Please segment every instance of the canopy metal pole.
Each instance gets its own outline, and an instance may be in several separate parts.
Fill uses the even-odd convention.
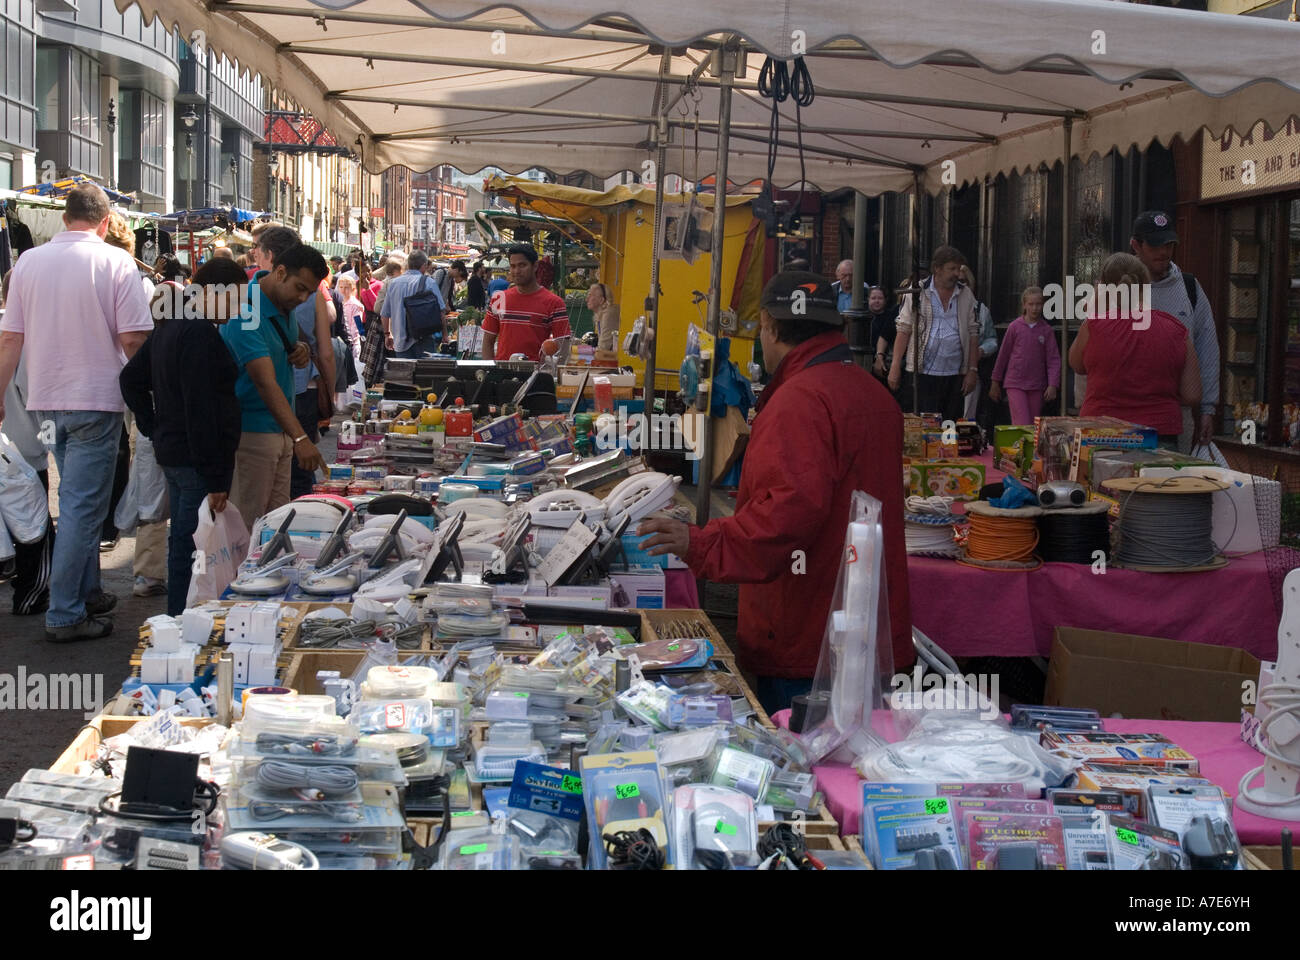
[[[1071,189],[1072,119],[1066,118],[1063,123],[1062,224],[1061,281],[1064,289],[1067,285],[1067,278],[1071,271],[1070,254],[1071,210]],[[1065,359],[1068,355],[1069,343],[1070,311],[1066,310],[1066,317],[1062,320],[1060,352],[1062,372],[1069,370]],[[1067,395],[1071,393],[1072,379],[1063,375],[1058,398],[1060,415],[1065,416],[1068,412]]]
[[[866,279],[867,222],[868,218],[867,196],[859,191],[855,191],[853,254],[853,273],[850,309],[846,317],[850,329],[846,330],[850,344],[865,345],[865,350],[855,349],[855,358],[859,365],[868,370],[872,368],[876,351],[871,332],[872,325],[867,312],[863,290]]]
[[[913,364],[912,387],[912,412],[916,414],[921,413],[919,402],[919,380],[921,373],[922,357],[919,343],[920,323],[920,289],[922,269],[921,256],[922,212],[922,175],[916,172],[914,179],[912,229],[912,247],[913,275],[911,287],[913,327],[910,342]]]
[[[732,90],[737,66],[738,51],[733,42],[717,52],[720,81],[719,124],[715,170],[709,307],[707,323],[709,335],[717,337],[720,320],[724,250]],[[709,520],[713,465],[710,422],[711,409],[705,409],[700,419],[699,442],[699,477],[697,487],[696,521],[701,527]],[[717,360],[716,353],[707,373],[711,379]]]
[[[665,193],[665,168],[667,163],[668,129],[667,119],[668,86],[665,82],[660,88],[659,109],[656,124],[657,151],[655,173],[655,188],[652,261],[649,292],[645,304],[649,325],[646,334],[648,338],[648,354],[646,359],[644,389],[644,413],[647,425],[653,422],[656,381],[657,331],[659,327],[661,251],[665,237],[666,223],[663,213]],[[666,50],[661,57],[661,74],[666,76],[671,67],[671,54]]]

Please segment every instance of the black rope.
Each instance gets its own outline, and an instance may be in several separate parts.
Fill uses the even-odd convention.
[[[815,88],[809,71],[803,57],[796,57],[793,61],[793,73],[785,61],[767,57],[760,72],[758,83],[758,89],[761,97],[772,101],[769,129],[767,172],[767,181],[772,184],[780,134],[779,105],[792,97],[796,107],[796,121],[800,169],[800,191],[797,211],[801,210],[806,179],[806,167],[803,141],[801,111],[803,107],[811,106],[815,99]]]

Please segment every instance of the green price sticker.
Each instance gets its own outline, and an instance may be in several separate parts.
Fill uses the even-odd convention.
[[[626,799],[634,797],[639,797],[640,793],[638,784],[634,783],[615,785],[615,794],[617,799]]]
[[[945,798],[932,798],[925,800],[925,813],[929,815],[943,815],[949,813],[949,801]]]
[[[1140,840],[1139,835],[1134,831],[1124,828],[1116,828],[1116,837],[1121,841],[1127,844],[1134,845],[1140,845]]]
[[[514,692],[514,696],[518,698],[525,698],[530,695],[526,692]]]
[[[486,843],[479,843],[481,844],[462,846],[459,851],[460,855],[469,856],[488,852],[488,847]]]
[[[715,832],[727,836],[733,836],[738,833],[738,829],[735,825],[727,824],[719,818],[715,827]]]
[[[669,644],[667,648],[670,652],[674,652],[680,648],[680,644],[676,642]]]
[[[561,791],[572,794],[582,794],[582,782],[581,777],[572,775],[563,775],[560,787]]]
[[[465,811],[458,811],[451,814],[452,818],[475,816],[478,811],[470,810]]]

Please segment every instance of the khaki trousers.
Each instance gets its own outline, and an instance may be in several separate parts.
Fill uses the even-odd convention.
[[[290,472],[293,455],[293,440],[283,432],[275,434],[243,432],[236,456],[230,501],[236,506],[250,532],[254,523],[263,515],[290,501]]]

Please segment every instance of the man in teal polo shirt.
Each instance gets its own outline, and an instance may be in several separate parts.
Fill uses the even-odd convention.
[[[298,325],[289,318],[293,310],[309,298],[328,273],[324,258],[313,248],[300,244],[275,255],[271,270],[257,273],[247,289],[240,321],[226,324],[220,332],[241,371],[235,389],[241,408],[242,430],[229,501],[236,506],[249,529],[258,518],[289,501],[291,457],[296,456],[304,470],[324,469],[324,460],[294,414],[294,366],[303,366],[310,361],[308,345],[298,342]]]

